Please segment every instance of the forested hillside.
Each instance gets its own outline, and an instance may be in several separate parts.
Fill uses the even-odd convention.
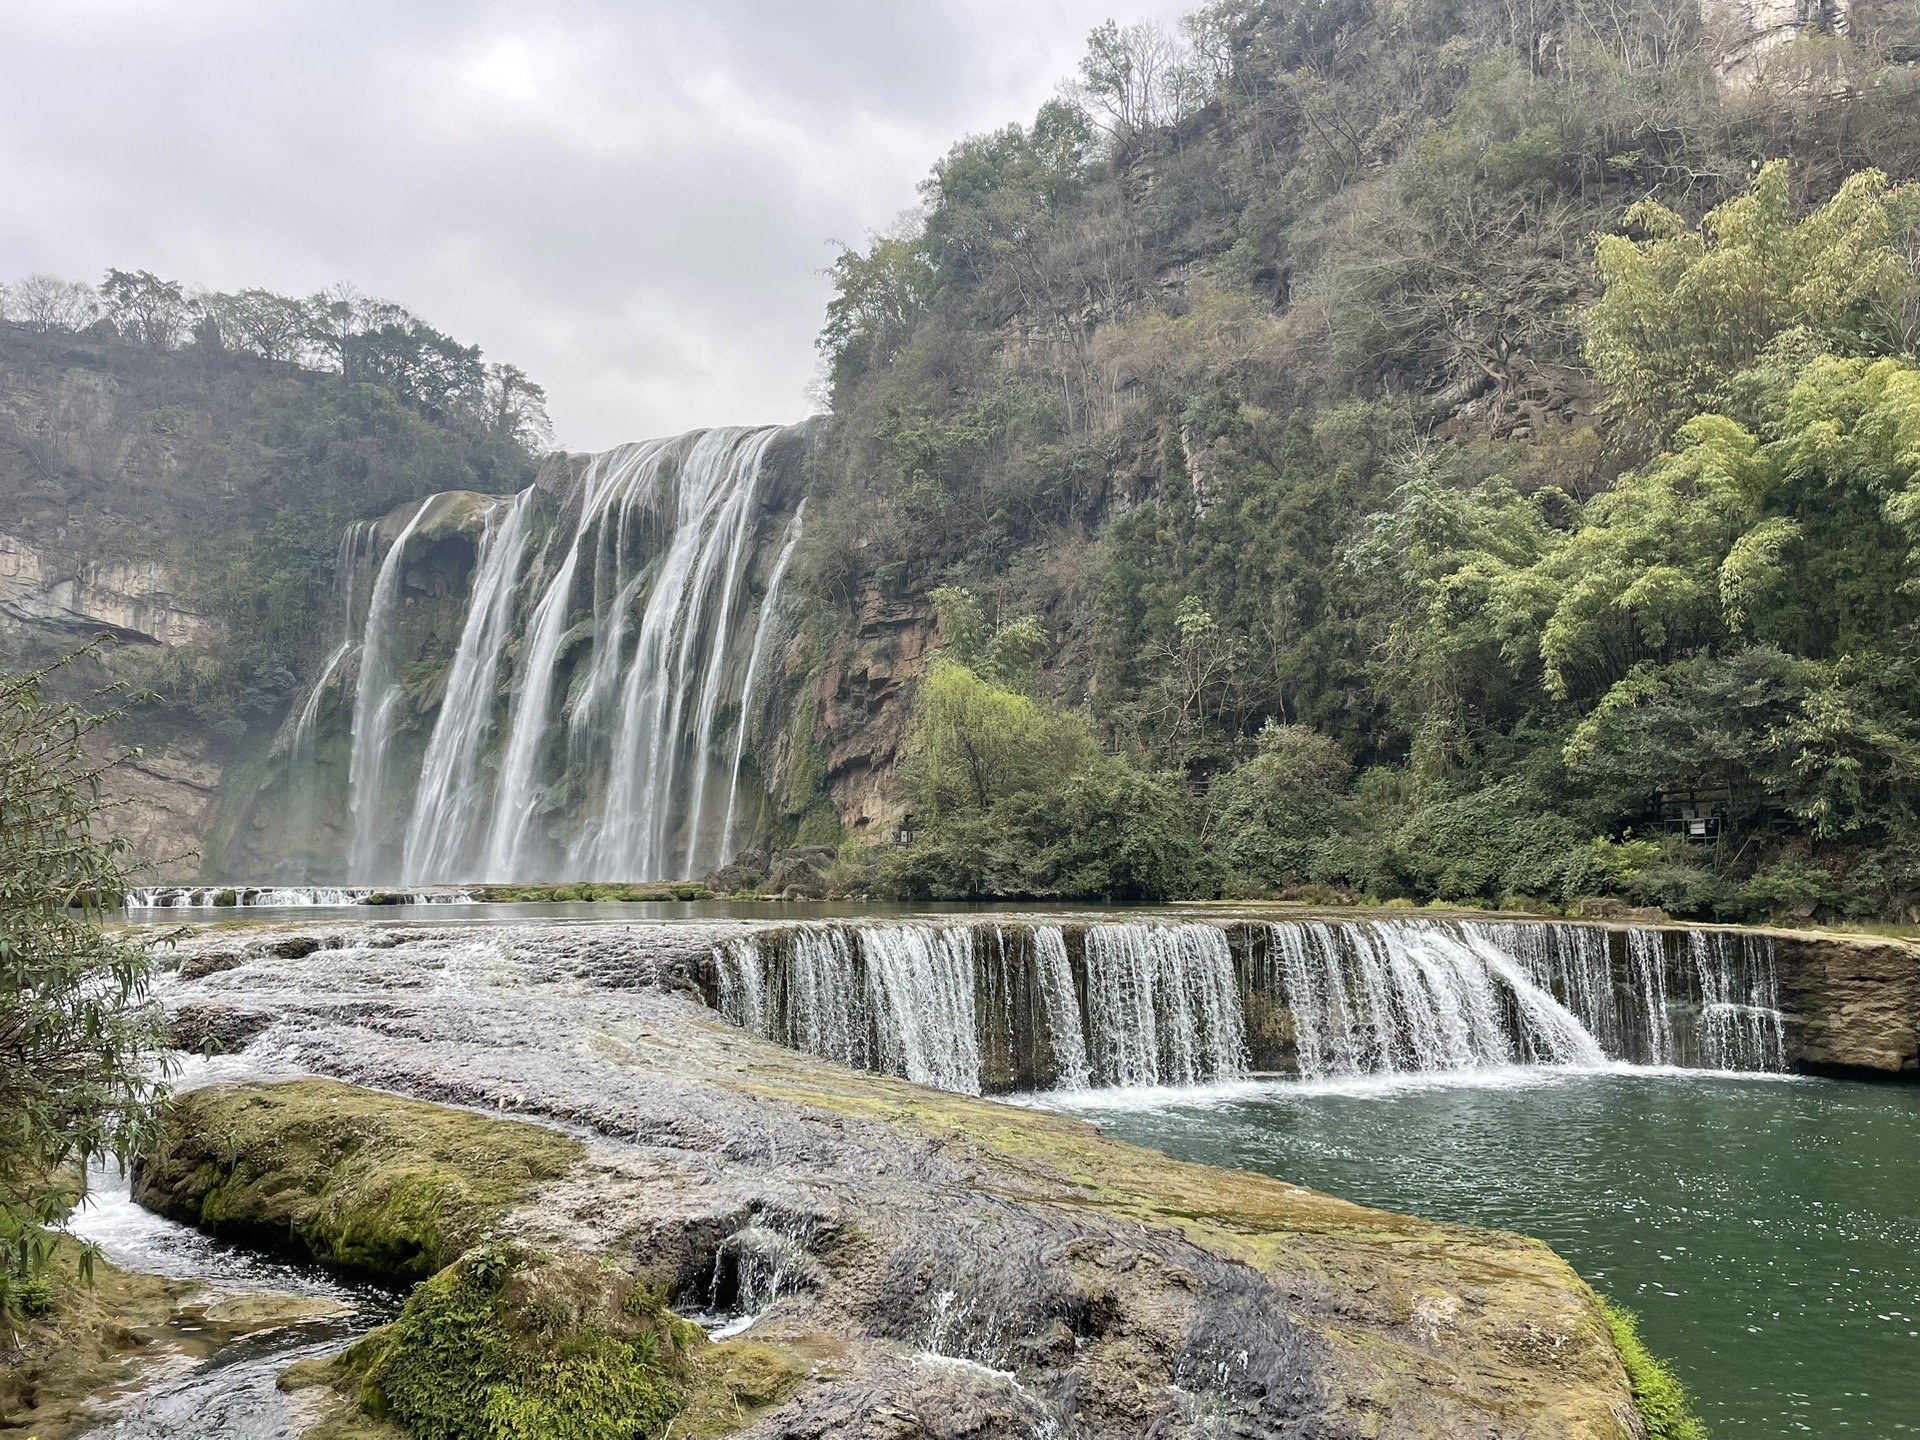
[[[805,567],[846,627],[875,596],[931,599],[947,643],[919,692],[901,784],[915,843],[874,855],[876,882],[909,894],[1280,894],[1568,905],[1606,895],[1688,916],[1911,915],[1920,899],[1920,682],[1913,547],[1920,538],[1920,287],[1920,94],[1915,6],[1862,1],[1768,49],[1693,2],[1231,0],[1196,13],[1176,35],[1108,26],[1095,33],[1078,81],[1030,123],[961,142],[932,169],[921,212],[839,260],[823,348],[834,413],[817,461]]]
[[[55,681],[81,690],[118,680],[131,686],[117,741],[147,749],[110,778],[125,806],[113,818],[142,854],[190,875],[224,789],[264,750],[334,637],[334,562],[345,526],[442,489],[512,492],[530,483],[545,424],[540,390],[514,367],[496,364],[402,309],[343,288],[310,297],[196,292],[143,271],[113,271],[99,287],[39,274],[0,288],[0,672],[39,666],[106,630],[121,642]]]

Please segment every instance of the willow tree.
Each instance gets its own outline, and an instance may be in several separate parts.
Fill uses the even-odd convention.
[[[0,678],[0,1312],[31,1310],[45,1293],[58,1226],[84,1194],[86,1166],[108,1155],[131,1156],[145,1133],[156,1093],[150,1069],[159,1039],[160,1015],[148,998],[153,966],[149,954],[118,939],[103,926],[103,909],[124,890],[123,842],[102,834],[102,779],[112,762],[96,759],[90,746],[110,717],[46,695],[47,670],[22,677]]]

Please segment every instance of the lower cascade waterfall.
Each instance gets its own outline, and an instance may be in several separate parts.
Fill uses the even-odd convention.
[[[452,887],[421,891],[377,890],[367,887],[275,887],[166,886],[129,889],[122,904],[129,911],[182,908],[187,909],[239,907],[296,908],[391,905],[468,904],[473,899],[469,893]]]
[[[728,1019],[769,1039],[847,1064],[967,1093],[1100,1087],[1195,1086],[1279,1073],[1314,1079],[1542,1066],[1591,1067],[1617,1062],[1756,1072],[1785,1069],[1784,1031],[1770,937],[1720,930],[1613,929],[1583,924],[1381,919],[1305,919],[1266,923],[1089,922],[1081,925],[1009,922],[803,924],[728,941],[715,948],[715,998]]]

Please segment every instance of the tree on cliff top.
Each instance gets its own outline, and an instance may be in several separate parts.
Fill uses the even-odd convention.
[[[42,673],[0,679],[0,1314],[30,1312],[43,1303],[56,1226],[80,1199],[86,1163],[110,1155],[132,1155],[145,1131],[156,1095],[148,1066],[159,1041],[160,1016],[147,999],[153,966],[149,953],[118,941],[99,924],[102,901],[123,891],[122,842],[96,836],[104,765],[90,754],[87,742],[109,718],[45,698]]]

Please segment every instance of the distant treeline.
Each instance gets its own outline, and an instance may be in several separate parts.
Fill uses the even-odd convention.
[[[191,348],[210,354],[242,355],[380,385],[432,419],[460,417],[538,449],[550,441],[544,390],[515,365],[485,362],[479,346],[464,345],[393,302],[369,296],[343,283],[303,298],[252,287],[235,292],[205,291],[141,270],[109,269],[99,287],[39,272],[0,289],[0,318],[36,331],[110,335],[125,344],[162,352]]]

